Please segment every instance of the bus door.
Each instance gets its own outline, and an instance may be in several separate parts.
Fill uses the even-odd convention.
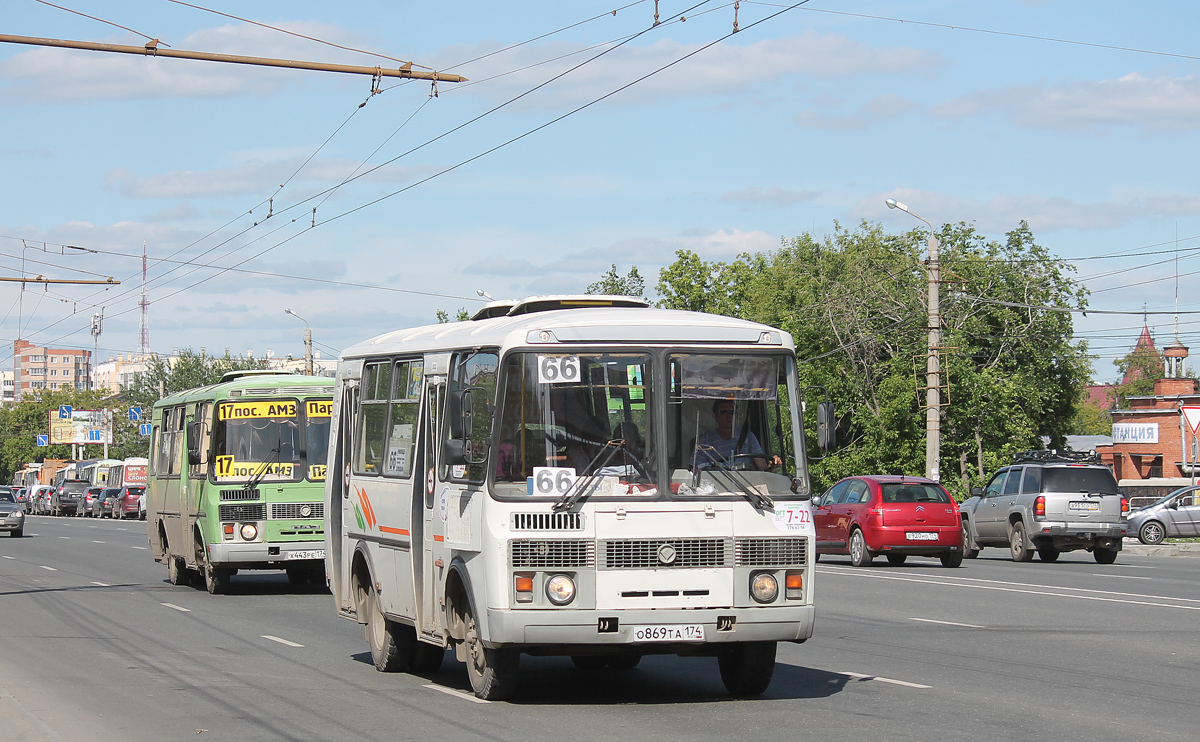
[[[199,544],[195,542],[194,533],[197,521],[207,517],[203,497],[207,480],[208,448],[211,438],[209,429],[212,405],[209,400],[196,405],[185,424],[186,435],[196,439],[187,441],[184,454],[183,487],[186,493],[187,519],[185,539],[180,546],[194,546],[186,552],[198,563],[205,556],[201,551],[204,547],[203,535]],[[194,464],[190,461],[188,450],[193,448],[199,452],[199,462]],[[204,524],[202,521],[199,525],[202,535]],[[218,518],[220,514],[213,512],[213,519]],[[192,426],[193,422],[200,422],[202,425]]]
[[[448,565],[448,553],[445,546],[445,518],[439,515],[439,502],[446,502],[440,494],[448,485],[443,481],[437,465],[442,413],[445,404],[446,382],[445,370],[449,359],[447,355],[434,358],[426,357],[426,381],[421,430],[423,459],[424,497],[414,501],[422,504],[421,561],[413,568],[419,569],[420,584],[416,591],[420,601],[420,632],[435,638],[441,644],[442,613],[440,605],[441,587]],[[442,375],[433,376],[434,369],[440,370]]]

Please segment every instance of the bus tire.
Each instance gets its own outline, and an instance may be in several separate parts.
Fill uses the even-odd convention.
[[[176,557],[167,550],[165,559],[168,569],[168,579],[171,585],[186,585],[190,582],[186,567],[181,557]]]
[[[214,595],[221,595],[227,593],[232,574],[232,570],[221,568],[217,568],[205,563],[202,568],[204,586],[208,593]]]
[[[467,671],[474,693],[478,698],[491,701],[506,700],[515,694],[520,664],[520,654],[518,650],[510,648],[486,648],[479,636],[477,624],[472,612],[468,608],[465,617],[465,642],[467,650]]]
[[[774,671],[777,644],[773,642],[744,642],[723,648],[718,655],[718,662],[721,678],[728,691],[735,696],[752,696],[761,695],[769,685]]]
[[[384,616],[380,607],[377,594],[373,586],[368,588],[365,603],[365,608],[367,615],[366,636],[370,645],[371,658],[377,671],[384,672],[400,672],[406,670],[412,661],[417,642],[415,628],[392,621]]]

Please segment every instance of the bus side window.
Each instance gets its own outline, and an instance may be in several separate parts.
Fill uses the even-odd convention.
[[[389,431],[383,474],[408,478],[412,474],[423,367],[423,360],[402,360],[395,363],[392,379],[393,386],[391,394]]]
[[[359,428],[356,443],[354,462],[354,472],[361,474],[377,474],[382,473],[392,366],[389,360],[366,364],[363,371],[359,407],[358,424]]]

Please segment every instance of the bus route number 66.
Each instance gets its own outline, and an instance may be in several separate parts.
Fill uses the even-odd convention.
[[[575,482],[577,477],[575,469],[570,467],[533,467],[533,494],[545,496],[561,496],[571,489]]]
[[[550,384],[579,382],[580,377],[580,370],[579,357],[572,355],[563,356],[539,355],[537,363],[538,369],[538,380],[540,384]]]

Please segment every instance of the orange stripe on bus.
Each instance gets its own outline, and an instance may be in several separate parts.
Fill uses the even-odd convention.
[[[409,530],[405,529],[389,527],[380,525],[378,528],[381,532],[406,536],[410,535]]]

